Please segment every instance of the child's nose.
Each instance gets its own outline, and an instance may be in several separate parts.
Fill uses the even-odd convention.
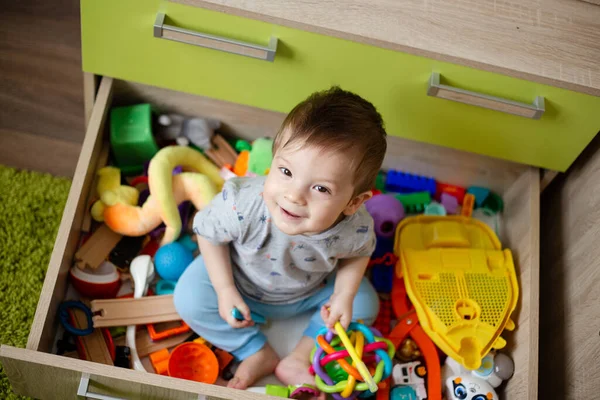
[[[304,205],[305,203],[305,197],[301,189],[295,188],[289,188],[285,196],[287,200],[294,204],[300,205]]]

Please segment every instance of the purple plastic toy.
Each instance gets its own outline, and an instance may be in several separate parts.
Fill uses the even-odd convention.
[[[396,227],[399,222],[404,218],[405,214],[404,208],[401,202],[391,195],[383,194],[379,194],[374,196],[369,200],[365,204],[367,210],[374,219],[374,227],[377,237],[384,238],[390,238],[394,237]]]
[[[441,203],[444,207],[446,210],[447,214],[457,214],[459,203],[458,205],[458,200],[453,196],[449,194],[445,193],[441,193]]]

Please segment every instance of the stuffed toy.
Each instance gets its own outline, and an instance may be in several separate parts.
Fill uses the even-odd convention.
[[[151,160],[148,171],[148,180],[150,195],[142,206],[137,206],[137,196],[131,195],[136,189],[126,186],[120,185],[120,176],[115,174],[116,167],[111,169],[109,174],[101,169],[98,173],[100,177],[97,188],[100,199],[98,204],[94,204],[92,215],[98,221],[102,221],[115,232],[128,236],[140,236],[150,232],[164,222],[166,228],[160,246],[173,242],[179,237],[182,227],[177,204],[190,200],[198,210],[205,207],[222,188],[223,182],[218,169],[198,151],[185,146],[169,146],[160,150]],[[190,170],[198,172],[183,172],[173,176],[172,171],[177,166],[183,167],[184,171]]]
[[[258,138],[250,146],[249,142],[241,141],[235,147],[241,150],[234,166],[233,172],[239,176],[257,176],[268,175],[273,156],[272,151],[273,143],[273,139],[269,138]]]
[[[174,140],[180,145],[186,146],[190,143],[205,151],[211,149],[211,139],[215,130],[219,129],[221,124],[218,120],[198,118],[189,118],[176,114],[163,114],[158,117],[158,125],[156,131],[156,135],[160,138],[166,140]]]

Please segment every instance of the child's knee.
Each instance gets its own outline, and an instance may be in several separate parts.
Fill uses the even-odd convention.
[[[369,325],[374,322],[378,314],[380,305],[377,293],[373,287],[367,279],[363,278],[353,303],[353,320],[362,320]]]
[[[176,286],[173,294],[173,298],[175,309],[184,321],[186,321],[197,319],[198,315],[202,313],[202,309],[199,309],[195,293],[184,281],[180,281]]]
[[[173,299],[175,308],[183,320],[187,322],[193,320],[197,321],[202,320],[202,316],[214,312],[218,312],[217,301],[217,296],[207,276],[203,280],[201,274],[194,274],[194,278],[180,279],[177,283],[173,295]],[[197,267],[192,264],[187,268]]]

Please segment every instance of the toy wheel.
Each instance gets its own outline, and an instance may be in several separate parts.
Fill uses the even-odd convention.
[[[423,378],[427,375],[427,370],[425,366],[423,365],[419,365],[415,370],[415,372],[418,377]]]

